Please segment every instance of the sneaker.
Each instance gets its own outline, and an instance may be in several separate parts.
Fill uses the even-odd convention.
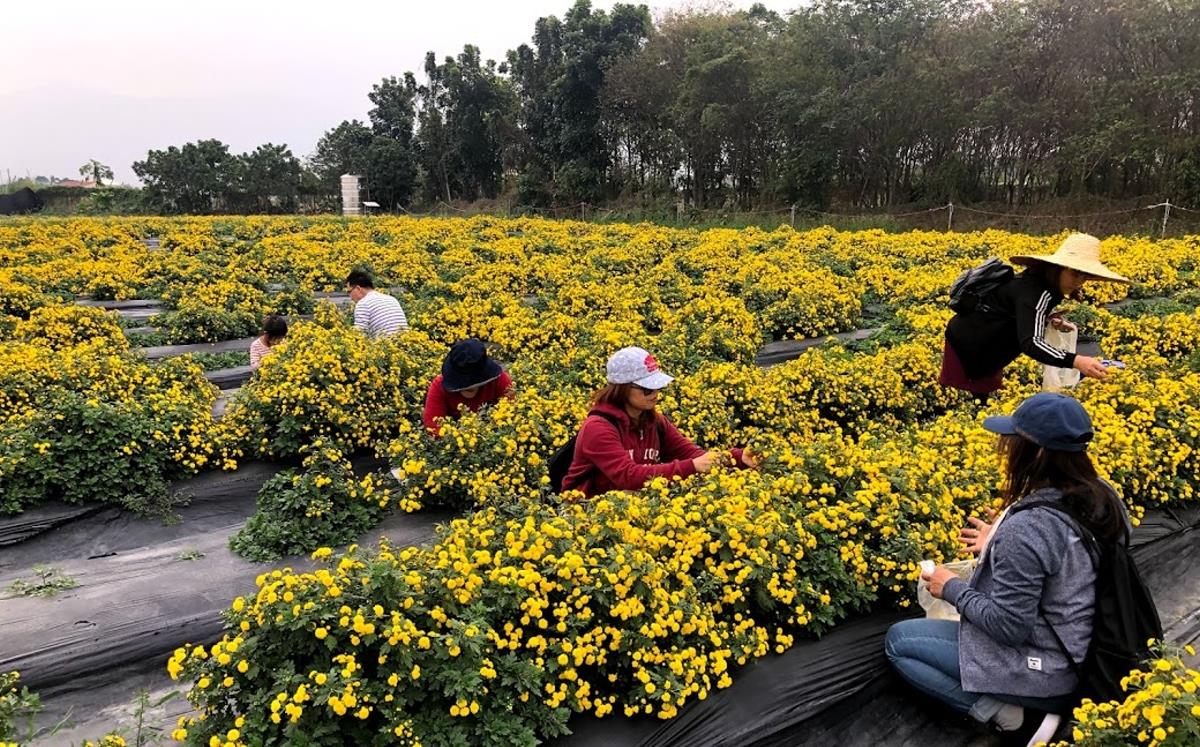
[[[1001,739],[1001,744],[1007,747],[1032,747],[1043,742],[1048,742],[1052,739],[1060,724],[1063,717],[1059,714],[1051,713],[1025,708],[1023,720],[1021,726],[1014,730],[997,732]]]

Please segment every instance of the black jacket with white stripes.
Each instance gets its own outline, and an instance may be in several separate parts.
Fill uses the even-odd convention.
[[[946,332],[947,341],[958,355],[969,378],[976,379],[988,376],[1001,370],[1023,353],[1043,364],[1065,368],[1073,367],[1076,354],[1048,345],[1043,338],[1048,318],[1063,296],[1049,286],[1044,273],[1036,267],[1020,274],[988,295],[983,301],[984,308],[957,314],[950,320]]]

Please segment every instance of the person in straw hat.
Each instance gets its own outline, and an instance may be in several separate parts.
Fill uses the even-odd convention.
[[[1011,263],[1027,266],[1025,270],[997,288],[975,310],[957,314],[948,322],[940,380],[941,385],[969,391],[982,400],[1001,387],[1004,368],[1022,353],[1047,366],[1077,369],[1083,376],[1102,379],[1106,376],[1105,366],[1096,358],[1059,349],[1044,340],[1047,322],[1065,332],[1075,327],[1061,318],[1054,308],[1066,298],[1077,299],[1085,283],[1098,281],[1128,283],[1132,281],[1108,269],[1100,260],[1100,240],[1089,235],[1074,232],[1050,255],[1023,255],[1011,257]]]

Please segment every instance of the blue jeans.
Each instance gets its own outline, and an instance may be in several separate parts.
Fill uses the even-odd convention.
[[[984,723],[989,722],[1006,702],[1045,712],[1062,713],[1069,709],[1069,698],[1038,698],[1007,695],[993,695],[965,692],[962,687],[959,661],[958,622],[945,620],[913,619],[893,624],[886,634],[885,650],[889,660],[901,677],[923,693],[949,705],[957,711]]]

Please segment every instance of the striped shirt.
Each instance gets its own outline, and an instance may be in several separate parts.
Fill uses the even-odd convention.
[[[261,335],[253,340],[250,347],[250,366],[252,370],[256,370],[260,367],[262,359],[267,355],[272,352],[272,348],[265,343]]]
[[[377,291],[371,290],[354,305],[354,326],[361,330],[369,337],[378,337],[385,336],[409,329],[405,313],[396,298]]]

